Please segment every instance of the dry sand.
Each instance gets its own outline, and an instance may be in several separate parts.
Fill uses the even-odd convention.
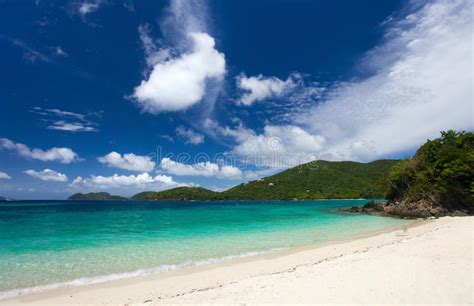
[[[450,218],[446,217],[409,227],[406,232],[400,229],[346,241],[338,241],[321,246],[312,246],[268,255],[229,261],[224,263],[190,268],[149,276],[79,287],[63,288],[40,293],[30,294],[0,301],[1,305],[29,303],[39,305],[124,304],[179,304],[200,303],[241,304],[284,303],[333,304],[337,303],[356,304],[474,304],[473,238],[474,226],[474,217]]]

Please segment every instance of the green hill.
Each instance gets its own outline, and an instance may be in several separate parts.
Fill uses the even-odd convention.
[[[283,199],[334,199],[367,198],[383,197],[384,193],[389,169],[399,161],[395,160],[380,160],[369,163],[362,163],[345,161],[341,162],[332,162],[320,160],[298,166],[287,170],[272,176],[242,184],[223,192],[221,195],[226,199],[265,199],[270,200]]]
[[[204,188],[198,187],[178,187],[175,188],[158,192],[144,192],[136,194],[131,198],[134,200],[213,200],[217,199],[218,193]]]
[[[78,193],[71,195],[73,196],[68,197],[68,200],[127,200],[127,198],[110,194],[106,192],[99,192],[95,193],[86,193],[88,194]]]
[[[135,200],[277,200],[300,199],[323,199],[327,198],[336,199],[361,198],[370,198],[383,197],[389,169],[399,161],[395,160],[379,160],[370,163],[342,162],[316,161],[292,168],[272,176],[242,184],[223,192],[215,192],[199,187],[180,187],[159,192],[144,192],[131,197]]]

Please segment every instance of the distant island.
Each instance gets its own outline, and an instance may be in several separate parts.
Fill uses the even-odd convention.
[[[81,193],[77,193],[72,195],[67,199],[69,200],[119,200],[128,200],[126,199],[128,198],[115,195],[112,195],[106,192],[95,192],[97,193],[90,192],[92,193],[87,193],[85,194]]]
[[[15,201],[14,199],[9,198],[1,196],[0,197],[0,202]]]

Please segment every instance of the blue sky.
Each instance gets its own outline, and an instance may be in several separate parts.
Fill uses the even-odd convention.
[[[0,83],[0,195],[22,199],[62,199],[75,192],[102,191],[128,196],[143,190],[159,190],[180,186],[200,186],[220,190],[315,159],[369,161],[381,158],[401,158],[411,155],[426,139],[438,136],[441,129],[473,130],[472,87],[472,1],[303,1],[193,1],[79,0],[75,1],[3,0],[0,4]]]

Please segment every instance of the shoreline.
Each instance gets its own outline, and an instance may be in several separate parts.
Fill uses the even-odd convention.
[[[369,231],[344,237],[326,240],[316,243],[287,248],[273,249],[259,251],[232,255],[216,258],[209,258],[200,260],[185,262],[173,265],[168,265],[146,268],[125,272],[121,272],[112,274],[83,277],[59,283],[53,283],[23,288],[18,288],[0,292],[0,302],[8,300],[36,294],[43,294],[60,290],[94,286],[118,282],[132,282],[147,278],[158,278],[162,276],[167,276],[180,275],[197,271],[202,271],[216,267],[231,265],[262,259],[272,259],[284,256],[295,254],[302,251],[313,250],[323,247],[352,241],[392,232],[406,228],[412,228],[430,222],[430,220],[424,219],[407,219],[408,224],[391,226],[381,229]]]
[[[470,217],[454,218],[448,218],[432,220],[414,220],[406,225],[397,226],[342,238],[325,241],[320,243],[291,248],[267,253],[244,257],[238,257],[209,264],[187,266],[155,274],[136,276],[92,284],[62,287],[40,292],[26,294],[1,300],[2,304],[35,303],[45,304],[67,303],[81,304],[96,303],[142,303],[148,299],[140,297],[151,294],[144,292],[155,291],[152,295],[156,298],[152,302],[169,302],[169,299],[192,295],[196,292],[218,290],[223,287],[238,283],[248,278],[261,277],[284,274],[299,268],[315,264],[314,257],[318,257],[317,263],[328,262],[344,256],[363,252],[375,241],[378,248],[398,242],[407,238],[404,228],[407,229],[408,234],[415,232],[423,233],[436,227],[452,223],[456,220],[474,220]],[[344,255],[333,255],[334,251],[338,251],[350,249],[355,246],[359,250],[350,252]],[[124,297],[123,292],[129,292]]]

